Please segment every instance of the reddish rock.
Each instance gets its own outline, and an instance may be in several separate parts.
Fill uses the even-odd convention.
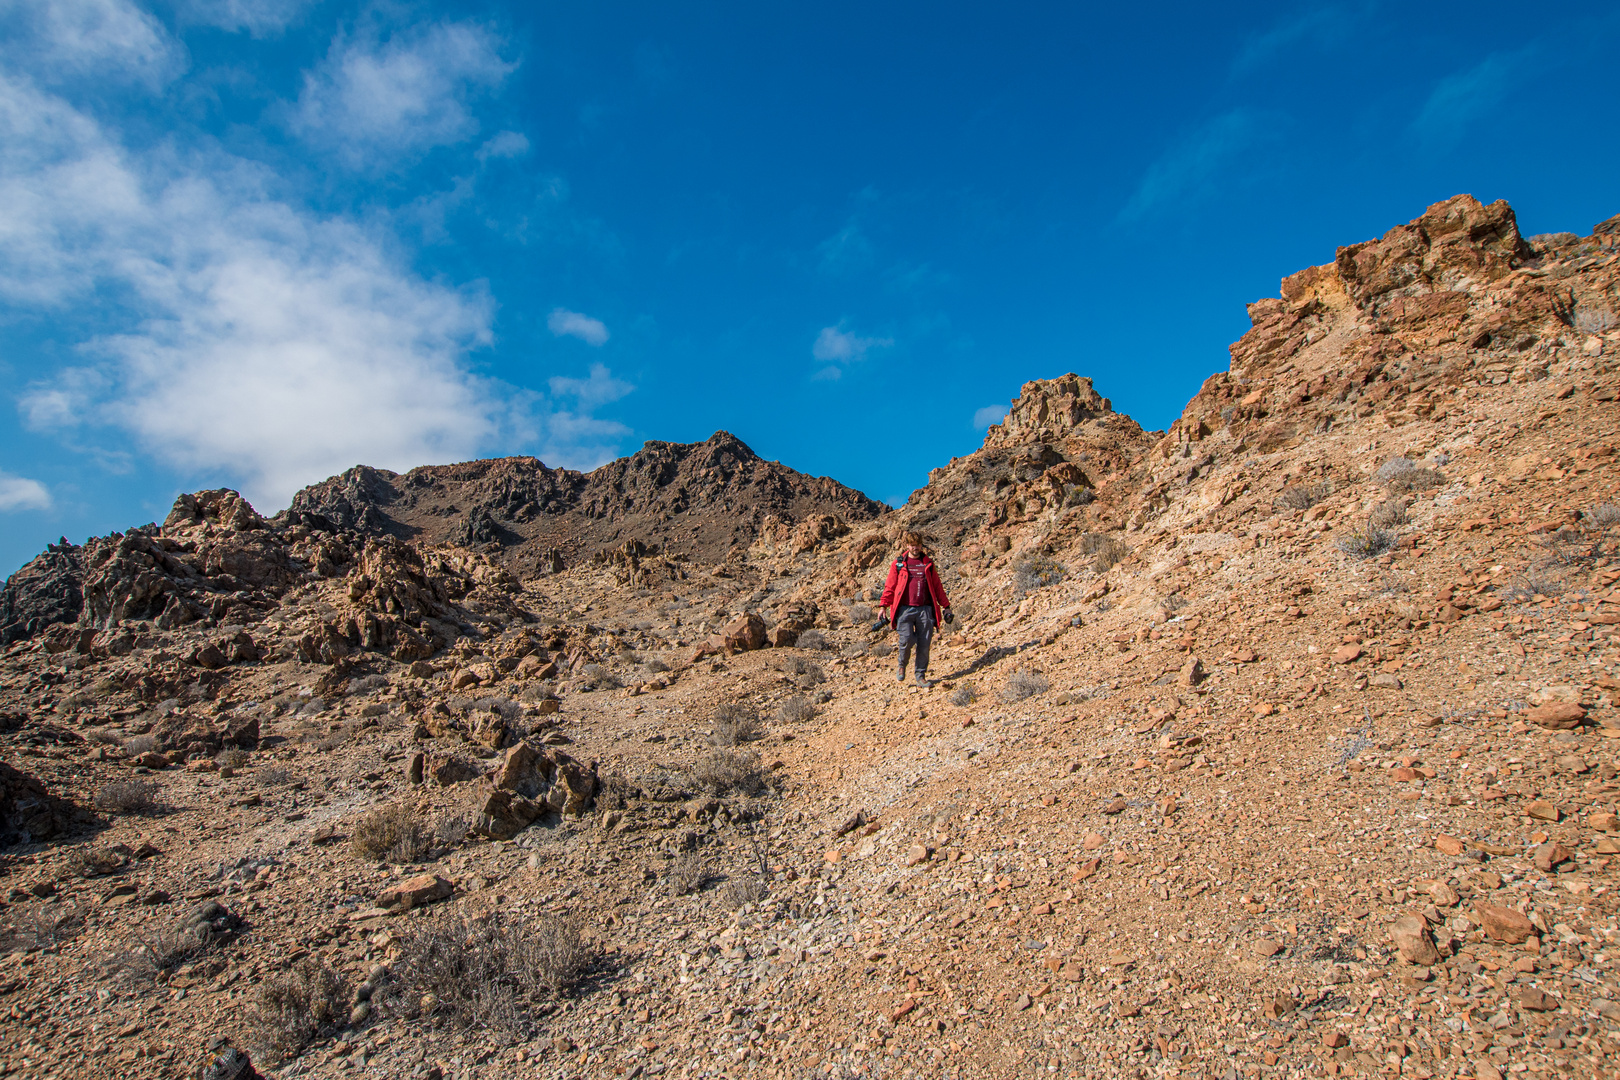
[[[1573,860],[1575,856],[1573,852],[1557,842],[1548,842],[1540,845],[1532,851],[1532,858],[1537,868],[1545,872],[1552,872],[1559,864]]]
[[[448,879],[430,873],[418,875],[392,885],[377,896],[376,903],[380,907],[404,911],[448,898],[453,894],[454,889]]]
[[[1477,904],[1475,908],[1476,915],[1485,933],[1492,939],[1511,944],[1521,943],[1535,933],[1535,927],[1525,915],[1513,909],[1491,904]]]
[[[1555,702],[1533,707],[1526,716],[1529,721],[1542,727],[1555,730],[1568,730],[1577,727],[1586,716],[1586,710],[1578,704],[1567,702]]]
[[[1439,962],[1440,954],[1430,936],[1427,923],[1421,915],[1407,914],[1397,919],[1390,927],[1389,936],[1400,955],[1410,963],[1426,967]]]

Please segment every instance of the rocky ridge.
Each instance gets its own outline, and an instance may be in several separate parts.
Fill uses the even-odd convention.
[[[626,467],[608,521],[558,569],[514,560],[561,533],[473,549],[415,529],[397,477],[352,471],[281,519],[262,519],[230,491],[183,497],[164,524],[76,548],[83,601],[77,621],[25,632],[0,667],[6,820],[0,1013],[8,1074],[383,1076],[1310,1076],[1608,1075],[1620,1060],[1617,925],[1620,511],[1615,505],[1620,218],[1585,236],[1520,237],[1510,208],[1461,197],[1287,280],[1167,434],[1144,433],[1078,375],[1027,383],[1004,423],[881,520],[801,502],[738,468],[701,496],[716,516],[753,486],[778,493],[694,555],[665,547],[657,468]],[[933,538],[960,618],[937,645],[934,688],[896,685],[891,639],[866,628],[893,530],[909,525]],[[574,927],[586,960],[566,969],[546,938],[556,985],[489,983],[511,1010],[470,1014],[427,956],[450,938],[498,956],[512,927]],[[444,506],[494,502],[505,462],[471,464]],[[270,1008],[292,988],[319,1023],[289,1029]]]

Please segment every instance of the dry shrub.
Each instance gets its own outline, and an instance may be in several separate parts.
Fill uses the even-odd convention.
[[[1066,576],[1067,568],[1044,552],[1036,552],[1021,557],[1014,564],[1014,582],[1016,591],[1021,594],[1030,592],[1059,582]]]
[[[1446,483],[1445,477],[1435,469],[1419,467],[1408,458],[1398,457],[1388,461],[1376,471],[1375,480],[1391,492],[1403,493],[1439,487]]]
[[[1082,536],[1080,546],[1083,554],[1093,556],[1093,567],[1098,572],[1104,572],[1124,559],[1130,550],[1122,539],[1103,533],[1087,533]]]
[[[963,684],[954,691],[949,700],[955,706],[964,707],[972,704],[978,700],[978,692],[974,684]]]
[[[1408,517],[1405,505],[1401,500],[1393,499],[1380,504],[1370,514],[1369,523],[1372,527],[1385,530],[1394,529],[1407,524]]]
[[[777,710],[779,718],[785,723],[794,724],[800,724],[805,723],[814,718],[816,711],[814,704],[802,695],[795,695],[782,702]]]
[[[155,735],[146,734],[126,738],[123,742],[123,746],[126,756],[135,757],[159,749],[159,741]]]
[[[748,704],[740,702],[723,702],[716,706],[712,715],[713,731],[709,739],[714,746],[727,747],[762,738],[765,734],[757,710]]]
[[[1606,529],[1620,523],[1620,506],[1610,503],[1604,503],[1582,513],[1582,519],[1590,528],[1601,529]]]
[[[292,773],[287,768],[280,766],[267,766],[256,771],[255,778],[259,786],[267,788],[284,786],[290,783],[292,779]]]
[[[862,603],[851,603],[847,609],[848,619],[853,625],[860,626],[870,623],[875,617],[873,609],[869,605]]]
[[[727,749],[715,749],[702,756],[692,767],[691,776],[698,785],[716,795],[723,795],[733,792],[749,795],[757,794],[764,786],[764,774],[758,755],[741,753]]]
[[[1320,503],[1332,493],[1332,486],[1330,482],[1320,482],[1322,483],[1297,485],[1284,490],[1277,500],[1278,505],[1288,509],[1304,510]]]
[[[592,689],[598,690],[613,689],[619,688],[622,684],[618,678],[601,664],[585,664],[581,671],[581,679],[585,685]]]
[[[351,839],[351,848],[357,856],[400,864],[418,861],[432,849],[432,834],[415,811],[403,802],[380,804],[365,814],[355,826]]]
[[[588,971],[595,955],[574,924],[554,916],[528,920],[507,920],[497,913],[478,920],[454,913],[432,921],[407,940],[394,971],[394,993],[404,995],[406,1012],[421,1008],[424,995],[433,995],[431,1018],[461,1029],[488,1027],[524,1037],[536,1027],[530,1005],[545,997],[553,996],[577,983]]]
[[[1364,530],[1358,530],[1340,538],[1336,543],[1340,551],[1353,558],[1372,558],[1386,553],[1394,548],[1398,537],[1394,530],[1379,528],[1371,524]]]
[[[769,894],[768,888],[762,877],[755,873],[747,873],[728,880],[723,893],[723,901],[727,907],[735,909],[745,905],[758,903],[766,899]]]
[[[250,756],[244,749],[233,747],[221,750],[214,759],[219,766],[239,769],[245,766],[250,760]]]
[[[249,1043],[267,1060],[278,1063],[295,1057],[324,1031],[347,1020],[348,986],[341,975],[313,957],[304,957],[286,970],[269,976],[261,982],[248,1013]]]
[[[821,650],[827,647],[825,636],[820,630],[811,629],[805,631],[798,636],[795,642],[797,648],[808,650]]]
[[[1583,308],[1575,313],[1573,325],[1577,331],[1589,334],[1603,334],[1617,326],[1616,314],[1606,308]]]
[[[94,845],[90,845],[73,850],[68,859],[68,867],[74,875],[85,878],[91,878],[109,875],[118,872],[128,864],[128,856],[113,848]]]
[[[164,809],[157,797],[158,786],[155,782],[142,780],[128,781],[116,781],[103,785],[97,792],[94,799],[95,806],[103,811],[125,814],[152,814]]]
[[[682,896],[695,893],[702,888],[708,877],[705,867],[700,857],[695,852],[688,852],[680,855],[671,862],[664,875],[665,883],[672,896]]]
[[[1044,675],[1025,669],[1018,669],[1009,676],[1001,692],[1002,700],[1009,703],[1019,702],[1046,692],[1049,688],[1049,681]]]

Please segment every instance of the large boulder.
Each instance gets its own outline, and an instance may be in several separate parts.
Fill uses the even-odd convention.
[[[508,749],[494,777],[494,789],[481,809],[473,830],[492,839],[509,839],[546,814],[578,816],[588,810],[599,786],[595,764],[584,765],[553,747],[545,746],[531,737]]]
[[[0,591],[0,647],[31,638],[52,625],[75,623],[79,618],[83,600],[82,548],[68,542],[64,536],[59,544],[48,545],[47,549],[9,577]]]

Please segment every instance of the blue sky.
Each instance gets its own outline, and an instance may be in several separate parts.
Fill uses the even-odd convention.
[[[972,450],[1025,380],[1079,371],[1148,428],[1164,427],[1246,327],[1244,303],[1276,292],[1277,279],[1461,192],[1513,202],[1526,232],[1582,231],[1620,210],[1620,81],[1613,77],[1616,5],[1414,5],[510,4],[352,3],[333,0],[0,0],[0,565],[13,569],[62,533],[73,540],[162,517],[177,491],[232,485],[272,513],[299,487],[358,463],[394,468],[515,452],[585,469],[654,439],[692,441],[729,429],[765,456],[897,502],[926,480],[927,469]]]

